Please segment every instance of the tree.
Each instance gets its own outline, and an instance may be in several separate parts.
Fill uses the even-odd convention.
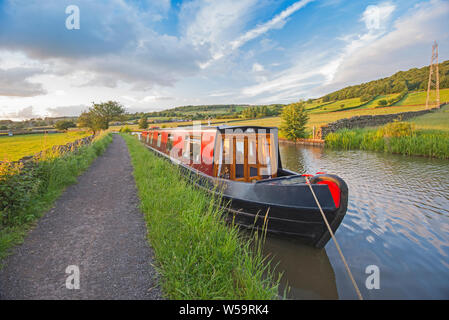
[[[73,128],[77,126],[76,125],[73,121],[67,120],[60,120],[55,123],[55,127],[59,130],[61,130],[65,131],[69,129],[69,128]]]
[[[306,125],[309,118],[304,106],[304,103],[301,102],[297,103],[293,103],[284,107],[281,116],[282,120],[281,129],[280,127],[282,133],[287,139],[296,141],[297,139],[306,137]]]
[[[123,106],[117,102],[113,101],[108,101],[108,102],[97,104],[93,103],[93,106],[89,110],[97,120],[102,123],[101,129],[109,129],[109,123],[113,120],[121,120],[121,118],[125,112],[125,110]]]
[[[388,103],[388,101],[384,99],[380,100],[378,102],[379,107],[380,106],[386,106]]]
[[[142,129],[147,129],[148,127],[148,121],[147,117],[142,117],[139,121],[139,128]]]
[[[78,117],[77,124],[78,126],[83,128],[87,128],[94,132],[94,135],[97,131],[101,130],[103,125],[101,121],[90,111],[85,111]]]
[[[100,130],[105,130],[109,128],[109,122],[113,120],[122,120],[124,115],[125,111],[124,107],[118,103],[113,101],[107,101],[109,102],[97,104],[93,103],[93,106],[89,108],[89,110],[82,113],[78,119],[77,123],[79,127],[83,127],[88,128],[95,133]]]

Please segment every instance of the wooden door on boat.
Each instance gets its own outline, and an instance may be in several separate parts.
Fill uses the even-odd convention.
[[[233,134],[229,135],[222,135],[222,143],[218,152],[221,156],[220,162],[214,165],[215,176],[236,181],[248,182],[275,177],[276,175],[276,170],[272,170],[272,163],[271,158],[273,154],[271,151],[271,139],[270,134],[257,135],[253,134]]]

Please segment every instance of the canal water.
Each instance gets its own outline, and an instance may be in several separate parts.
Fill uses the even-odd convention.
[[[283,167],[302,173],[315,173],[320,171],[337,174],[347,182],[349,189],[348,211],[337,232],[336,236],[362,294],[365,299],[449,299],[449,161],[362,151],[337,151],[314,147],[307,147],[291,144],[279,144]],[[321,250],[305,246],[296,241],[269,235],[263,248],[278,266],[277,270],[283,273],[281,295],[289,287],[285,297],[296,299],[357,299],[356,294],[332,240]],[[366,272],[367,266],[377,266],[379,273],[379,289],[367,289],[366,282],[372,271]]]

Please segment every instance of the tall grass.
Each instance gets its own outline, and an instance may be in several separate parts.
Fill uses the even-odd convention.
[[[444,159],[449,159],[449,132],[434,130],[421,130],[407,129],[396,131],[398,128],[391,128],[399,125],[393,125],[395,124],[378,128],[350,129],[343,129],[326,136],[326,147],[345,150],[358,149],[408,155],[413,155],[430,157]]]
[[[250,241],[243,239],[235,226],[230,226],[225,223],[217,206],[219,200],[196,188],[185,180],[175,166],[151,153],[145,146],[131,136],[123,135],[129,149],[134,169],[134,174],[141,201],[141,207],[147,224],[149,241],[154,249],[158,269],[162,277],[162,288],[167,297],[173,299],[273,299],[277,297],[279,279],[275,279],[269,264],[263,257],[260,250],[252,250]]]
[[[76,177],[89,167],[92,161],[105,150],[112,140],[110,134],[102,134],[96,138],[91,145],[81,147],[75,152],[66,154],[60,157],[49,157],[32,165],[25,165],[6,163],[0,164],[0,259],[5,257],[13,245],[20,243],[33,222],[48,210],[67,186],[76,182]]]

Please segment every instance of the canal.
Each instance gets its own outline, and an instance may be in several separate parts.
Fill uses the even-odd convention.
[[[349,201],[347,213],[335,236],[340,245],[363,296],[367,299],[449,299],[449,161],[361,151],[337,151],[314,147],[308,147],[291,144],[279,144],[283,167],[302,173],[315,173],[320,171],[337,174],[347,182],[349,189]],[[283,273],[281,296],[288,285],[287,299],[357,299],[356,294],[332,240],[321,250],[305,246],[296,241],[275,236],[268,236],[264,248],[265,253],[271,257],[274,264],[278,264],[277,270]],[[365,282],[369,275],[365,269],[373,264],[379,268],[379,289],[367,289]]]

